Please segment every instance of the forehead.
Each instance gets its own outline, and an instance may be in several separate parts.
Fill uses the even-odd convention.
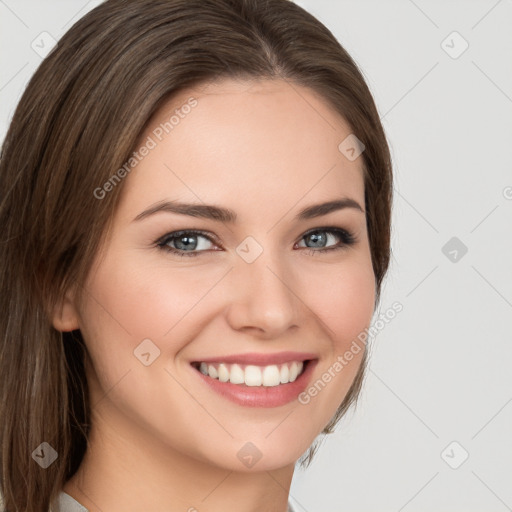
[[[124,186],[122,207],[134,210],[145,208],[149,203],[166,199],[225,203],[237,211],[250,204],[272,205],[281,211],[298,203],[347,196],[361,199],[364,194],[362,157],[350,162],[338,149],[339,144],[351,133],[350,127],[338,112],[312,90],[281,80],[240,81],[224,80],[183,91],[163,105],[151,119],[139,142],[139,147],[146,145],[151,148],[130,173]]]

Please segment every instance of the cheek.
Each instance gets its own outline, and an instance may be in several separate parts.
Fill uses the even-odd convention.
[[[322,430],[332,417],[344,399],[359,370],[365,350],[365,344],[357,338],[361,333],[365,334],[374,312],[375,292],[375,279],[370,257],[347,260],[344,265],[333,266],[318,275],[318,284],[309,295],[308,305],[324,326],[324,332],[330,342],[327,356],[317,370],[315,379],[299,398],[299,403],[307,409],[310,417],[315,418],[314,425],[318,430]]]
[[[314,280],[317,284],[314,288],[309,287],[309,292],[306,296],[310,298],[308,304],[325,326],[327,334],[331,338],[333,351],[337,354],[342,351],[363,331],[368,327],[374,311],[375,291],[375,279],[370,258],[354,259],[342,265],[330,266]]]
[[[199,302],[207,289],[211,286],[208,279],[200,279],[200,273],[191,268],[184,271],[171,272],[168,268],[155,266],[134,258],[129,261],[114,257],[103,263],[87,284],[88,290],[94,299],[87,304],[85,324],[101,327],[101,337],[106,332],[118,339],[129,337],[134,342],[147,338],[159,340],[175,328]]]
[[[215,283],[215,276],[204,276],[199,280],[199,272],[172,272],[167,268],[152,265],[133,257],[129,259],[113,252],[91,274],[85,286],[87,292],[80,313],[80,328],[88,347],[96,374],[104,390],[109,389],[118,382],[130,371],[129,380],[143,381],[147,378],[146,367],[141,364],[134,352],[144,340],[150,339],[160,352],[149,368],[160,369],[197,335],[200,324],[191,325],[190,318],[194,317],[195,309],[205,293]],[[132,390],[131,399],[137,398]]]

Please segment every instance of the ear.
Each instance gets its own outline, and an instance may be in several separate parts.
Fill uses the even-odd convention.
[[[55,305],[53,314],[52,323],[55,329],[62,332],[67,332],[79,329],[78,313],[76,309],[74,298],[74,290],[69,290],[66,293],[64,298]]]

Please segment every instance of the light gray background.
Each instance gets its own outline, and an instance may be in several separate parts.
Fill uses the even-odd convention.
[[[306,0],[299,2],[330,29],[362,68],[377,102],[392,149],[395,173],[393,260],[380,305],[383,312],[396,300],[405,308],[379,334],[373,344],[370,368],[358,408],[347,415],[335,434],[326,438],[310,469],[296,471],[290,497],[298,511],[318,512],[361,511],[474,511],[499,512],[512,509],[512,189],[512,1]],[[0,0],[0,137],[2,141],[13,111],[25,85],[42,59],[30,46],[43,31],[57,39],[80,17],[101,2],[81,0],[51,1]],[[442,248],[454,236],[459,247]],[[470,456],[456,470],[449,466],[459,465],[466,453]],[[469,249],[462,255],[460,241]],[[470,47],[460,55],[466,40]]]

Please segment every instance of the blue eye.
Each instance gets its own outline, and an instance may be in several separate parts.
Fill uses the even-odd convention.
[[[184,230],[166,234],[164,238],[157,242],[158,247],[169,252],[182,256],[197,256],[199,252],[208,250],[208,247],[204,248],[210,243],[214,243],[212,239],[205,233],[197,230]],[[172,243],[175,247],[171,246]],[[206,244],[203,240],[206,240]]]
[[[219,246],[211,235],[205,232],[197,230],[183,230],[169,233],[154,243],[157,247],[165,251],[181,256],[197,256],[202,252],[207,252],[211,249],[210,245]],[[312,230],[302,236],[300,242],[307,240],[313,245],[307,246],[297,246],[305,248],[308,254],[323,253],[344,248],[355,243],[356,239],[350,232],[344,229],[333,227],[323,227]],[[334,245],[325,245],[334,240]]]
[[[310,231],[303,236],[301,240],[309,240],[314,245],[310,246],[306,246],[307,252],[311,254],[318,253],[323,253],[344,248],[355,243],[355,237],[349,232],[347,230],[333,227],[325,227],[321,228],[315,228],[314,230]],[[339,239],[339,241],[333,245],[323,245],[333,240]]]

